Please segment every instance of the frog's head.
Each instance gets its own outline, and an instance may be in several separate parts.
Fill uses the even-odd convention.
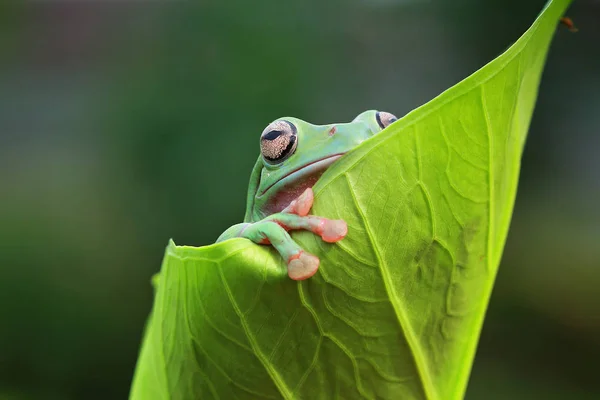
[[[326,125],[313,125],[296,118],[288,117],[275,120],[265,128],[260,137],[261,155],[255,166],[251,179],[245,221],[255,221],[282,210],[306,189],[313,186],[328,167],[346,153],[368,138],[376,134],[398,119],[390,113],[371,110],[359,114],[352,122]]]

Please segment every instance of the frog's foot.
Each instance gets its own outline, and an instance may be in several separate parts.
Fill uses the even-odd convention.
[[[308,215],[309,210],[312,206],[314,199],[314,194],[311,188],[307,188],[304,192],[287,207],[279,213],[267,217],[266,219],[275,221],[287,230],[301,229],[308,230],[321,236],[324,241],[331,243],[341,240],[347,233],[347,226],[344,220],[334,220]]]
[[[320,262],[319,258],[305,251],[296,244],[285,229],[275,221],[266,219],[246,226],[239,235],[260,244],[272,244],[284,259],[287,260],[288,274],[291,279],[298,280],[304,280],[314,275],[318,269]]]
[[[300,252],[292,256],[288,261],[288,275],[291,279],[296,280],[304,280],[311,277],[317,272],[320,262],[319,258],[302,250]]]
[[[319,258],[305,251],[297,245],[289,235],[287,231],[301,229],[310,231],[320,236],[325,242],[334,243],[344,238],[349,230],[344,220],[335,220],[309,215],[308,213],[313,204],[314,196],[312,189],[308,188],[296,199],[280,213],[273,214],[261,221],[246,226],[239,235],[261,244],[272,244],[281,255],[287,261],[289,278],[296,280],[304,280],[314,275],[318,269],[320,262]]]
[[[303,216],[292,214],[278,213],[268,217],[264,220],[274,221],[286,230],[296,230],[301,229],[310,231],[320,236],[325,242],[332,243],[336,242],[342,239],[346,236],[348,230],[345,221],[341,220],[332,220],[311,215]]]
[[[281,213],[294,214],[301,216],[307,216],[313,204],[314,198],[314,194],[312,188],[307,188],[301,195],[290,203]]]

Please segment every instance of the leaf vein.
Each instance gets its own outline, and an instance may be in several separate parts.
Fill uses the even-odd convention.
[[[314,309],[307,301],[304,292],[303,288],[303,284],[299,282],[297,287],[298,287],[299,296],[302,303],[305,308],[310,312],[313,317],[321,335],[328,338],[335,344],[347,355],[351,362],[353,366],[354,374],[355,379],[357,388],[359,392],[363,397],[367,398],[370,397],[366,394],[362,385],[362,380],[361,380],[356,358],[349,352],[350,351],[332,335],[325,333],[321,325],[318,315]]]
[[[293,398],[289,389],[282,378],[263,353],[249,327],[245,317],[236,302],[226,281],[220,263],[219,266],[219,274],[225,290],[234,309],[239,318],[245,333],[255,354],[275,384],[284,399],[291,399]]]

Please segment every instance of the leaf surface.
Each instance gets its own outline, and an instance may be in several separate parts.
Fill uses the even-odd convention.
[[[504,53],[477,72],[359,146],[332,166],[316,184],[313,214],[347,220],[350,234],[338,244],[325,244],[307,231],[294,233],[295,240],[322,259],[320,273],[300,283],[287,279],[285,265],[275,251],[241,238],[199,248],[168,245],[131,392],[131,399],[356,399],[455,399],[464,395],[484,316],[507,234],[517,188],[521,156],[547,51],[558,21],[570,0],[551,0],[529,30]]]

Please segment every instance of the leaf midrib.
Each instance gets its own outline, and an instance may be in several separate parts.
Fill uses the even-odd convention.
[[[365,226],[366,232],[376,256],[378,265],[382,275],[384,286],[402,332],[403,332],[411,351],[419,377],[419,380],[427,399],[437,399],[438,397],[431,380],[431,374],[428,367],[409,320],[404,311],[404,305],[398,301],[399,298],[395,290],[393,283],[389,274],[389,268],[379,253],[379,249],[375,242],[373,233],[365,215],[357,199],[347,174],[343,174],[347,182],[350,194],[361,218]]]

